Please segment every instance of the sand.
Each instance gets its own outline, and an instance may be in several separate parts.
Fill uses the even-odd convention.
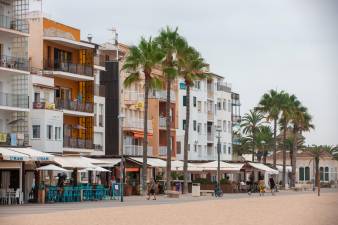
[[[131,225],[135,224],[142,225],[221,225],[249,225],[253,224],[258,225],[338,225],[338,193],[326,193],[319,197],[311,194],[305,194],[282,196],[270,196],[234,199],[223,199],[182,203],[155,205],[128,206],[122,207],[104,208],[86,209],[37,214],[28,214],[12,215],[0,217],[0,225]]]

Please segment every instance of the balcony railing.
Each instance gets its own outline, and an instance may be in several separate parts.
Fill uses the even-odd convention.
[[[63,141],[63,145],[64,147],[73,148],[90,149],[94,149],[93,140],[74,138],[72,138],[64,136]]]
[[[88,76],[93,76],[93,67],[92,65],[76,64],[69,62],[58,60],[45,59],[44,62],[44,70],[48,70],[57,71],[67,72],[77,74]]]
[[[62,99],[57,99],[59,98],[55,99],[55,107],[58,109],[63,109],[75,111],[82,112],[93,113],[93,103],[83,103],[76,100]]]
[[[20,70],[29,71],[29,60],[26,58],[14,57],[12,56],[0,55],[0,67],[8,68],[11,69],[15,69]]]
[[[93,144],[94,150],[97,151],[102,151],[103,150],[103,146],[99,144]]]
[[[166,101],[167,97],[167,93],[166,90],[158,90],[156,91],[154,90],[149,93],[149,98],[153,98],[163,100],[161,101]],[[173,102],[177,101],[176,100],[176,93],[173,91],[171,91],[171,99],[169,99]]]
[[[0,105],[3,106],[13,107],[24,108],[26,109],[29,108],[29,96],[22,94],[18,94],[4,93],[0,92]]]
[[[124,94],[124,101],[137,102],[142,101],[143,103],[144,99],[144,93],[136,91],[125,91]]]
[[[97,96],[105,97],[105,86],[103,85],[97,85],[97,83],[94,87],[94,95]]]
[[[23,19],[17,19],[10,17],[2,15],[0,15],[0,27],[13,30],[22,32],[27,33],[29,32],[27,20]]]
[[[33,109],[49,109],[51,110],[55,109],[55,105],[54,103],[42,102],[33,102]]]
[[[136,156],[142,156],[143,154],[143,146],[141,145],[124,145],[124,150],[123,154],[125,155]],[[147,150],[147,154],[148,156],[152,156],[152,147],[148,146]]]
[[[231,92],[231,84],[227,83],[222,83],[218,82],[216,86],[217,86],[217,91],[230,92]]]
[[[123,122],[123,126],[124,128],[135,129],[142,130],[143,132],[144,126],[144,120],[142,119],[131,118],[127,120],[124,120]],[[152,131],[153,130],[152,125],[152,121],[150,120],[148,120],[148,131]]]

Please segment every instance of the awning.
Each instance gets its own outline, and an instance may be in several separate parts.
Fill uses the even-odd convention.
[[[133,133],[134,138],[143,138],[144,137],[144,133],[143,132],[139,132],[135,131]],[[153,134],[148,132],[147,135],[148,137],[152,137],[153,135]]]
[[[283,171],[283,166],[281,165],[276,165],[278,171],[281,172]],[[288,172],[292,172],[292,167],[290,166],[286,166],[286,171]]]
[[[280,173],[278,171],[271,168],[261,163],[256,163],[248,162],[249,165],[256,169],[267,172],[269,174],[276,174]]]
[[[97,166],[104,167],[113,167],[121,161],[121,159],[99,159],[84,157],[80,157],[85,160],[86,160],[90,163]]]
[[[65,172],[69,172],[69,170],[67,170],[52,164],[48,164],[50,165],[43,166],[36,169],[36,170],[41,171],[54,171]]]
[[[78,171],[81,172],[93,171],[98,172],[112,172],[108,170],[98,166],[93,168],[88,168],[80,170]]]
[[[183,161],[175,160],[171,162],[171,170],[174,171],[183,171],[184,162]],[[197,164],[192,163],[188,163],[188,168],[187,168],[189,172],[196,172],[198,171],[199,172],[204,170],[196,165]]]
[[[54,161],[54,156],[50,154],[29,148],[10,148],[10,150],[23,154],[28,155],[30,160],[35,161]]]
[[[223,171],[235,172],[235,171],[239,172],[241,168],[241,166],[228,163],[221,161],[220,162],[220,170]],[[205,171],[216,171],[218,168],[218,162],[216,161],[211,161],[213,162],[201,163],[197,164],[196,166],[201,168]]]
[[[157,168],[165,168],[166,166],[166,161],[162,160],[163,159],[153,158],[147,158],[147,164],[152,167]],[[143,163],[143,158],[133,157],[131,157],[129,158],[140,163]]]
[[[0,150],[0,156],[1,156],[3,160],[14,161],[29,161],[29,159],[28,155],[17,152],[12,150],[8,148],[1,147]]]
[[[95,168],[96,166],[79,156],[55,156],[54,159],[55,162],[60,165],[64,168],[81,168],[79,169],[88,168]]]

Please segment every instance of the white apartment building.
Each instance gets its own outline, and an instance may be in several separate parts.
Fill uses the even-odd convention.
[[[28,11],[28,0],[5,0],[0,2],[0,145],[5,146],[21,146],[29,144],[29,133],[28,135],[29,120],[28,116],[29,110],[29,65],[27,45],[28,29],[28,25],[25,17]]]
[[[224,78],[215,74],[212,74],[211,78],[198,81],[195,82],[195,86],[191,89],[190,102],[191,106],[189,144],[188,160],[217,160],[217,147],[218,135],[220,136],[221,148],[221,160],[232,160],[232,113],[231,88],[228,84],[224,82]],[[177,159],[182,160],[183,158],[184,144],[184,129],[186,122],[186,92],[184,80],[180,79],[179,82],[178,94],[179,98],[179,102],[178,113],[179,123],[177,131]]]

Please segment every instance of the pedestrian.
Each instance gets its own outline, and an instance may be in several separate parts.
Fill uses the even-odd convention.
[[[152,179],[148,187],[148,196],[147,200],[150,200],[151,195],[153,195],[153,200],[156,200],[156,183],[155,179]]]
[[[274,192],[276,191],[276,185],[274,180],[272,176],[269,178],[269,184],[272,196],[273,194],[274,196]]]

